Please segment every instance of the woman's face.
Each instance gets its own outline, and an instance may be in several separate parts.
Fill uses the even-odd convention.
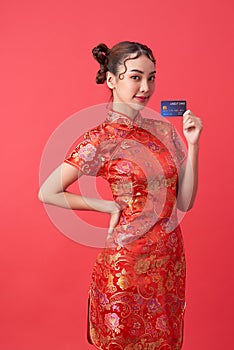
[[[145,107],[153,93],[155,89],[155,66],[153,62],[147,57],[145,55],[141,55],[141,56],[135,59],[130,59],[125,62],[127,69],[125,73],[121,75],[121,72],[125,72],[125,68],[123,64],[119,66],[118,72],[116,76],[108,72],[107,78],[107,82],[108,86],[112,89],[113,93],[113,104],[121,106],[119,109],[129,115],[133,115],[134,114]],[[133,54],[130,58],[135,56]]]

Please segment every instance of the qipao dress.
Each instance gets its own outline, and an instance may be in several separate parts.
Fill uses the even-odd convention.
[[[75,166],[85,175],[101,176],[108,181],[115,201],[121,206],[121,217],[111,237],[107,239],[106,245],[98,255],[93,269],[89,294],[88,339],[97,349],[108,350],[178,350],[182,348],[185,304],[185,284],[186,270],[183,239],[180,227],[177,221],[176,204],[179,170],[185,158],[185,154],[174,127],[168,122],[144,117],[139,113],[133,120],[124,114],[110,110],[103,123],[85,133],[83,139],[64,161]]]

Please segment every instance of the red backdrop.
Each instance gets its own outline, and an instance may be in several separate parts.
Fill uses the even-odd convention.
[[[149,106],[159,111],[160,99],[186,99],[191,110],[203,119],[204,123],[201,145],[199,190],[195,206],[182,222],[187,260],[187,308],[186,313],[184,350],[210,350],[230,349],[233,345],[233,301],[234,285],[232,273],[233,262],[233,173],[233,111],[233,14],[234,6],[231,0],[161,1],[149,0],[143,3],[135,0],[111,2],[106,0],[100,2],[61,0],[22,1],[2,0],[0,6],[0,39],[1,50],[0,61],[1,101],[0,105],[1,123],[1,184],[1,235],[0,254],[1,286],[0,347],[4,350],[54,350],[92,349],[85,339],[87,293],[89,286],[91,271],[98,249],[83,246],[65,237],[50,221],[42,205],[37,199],[39,165],[43,149],[50,135],[59,124],[78,110],[107,101],[109,95],[106,87],[95,85],[95,75],[98,67],[91,54],[92,49],[98,42],[105,42],[110,46],[122,40],[139,41],[149,45],[153,50],[157,59],[157,69],[156,92]]]

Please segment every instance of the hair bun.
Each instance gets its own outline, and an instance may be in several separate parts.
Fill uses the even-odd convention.
[[[98,84],[102,84],[105,82],[106,78],[106,73],[108,69],[107,67],[108,61],[108,57],[107,57],[110,51],[108,47],[104,43],[100,43],[92,50],[93,56],[98,62],[100,65],[100,69],[97,74],[96,77],[96,83]]]
[[[94,47],[92,51],[94,57],[99,63],[100,64],[105,65],[107,61],[107,55],[108,55],[110,50],[109,49],[104,43],[101,43]]]

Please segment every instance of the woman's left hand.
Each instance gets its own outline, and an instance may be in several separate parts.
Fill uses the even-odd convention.
[[[199,140],[201,132],[203,128],[203,124],[200,118],[196,117],[192,112],[191,110],[187,110],[183,115],[183,132],[186,139],[189,144],[194,145],[199,143]]]

